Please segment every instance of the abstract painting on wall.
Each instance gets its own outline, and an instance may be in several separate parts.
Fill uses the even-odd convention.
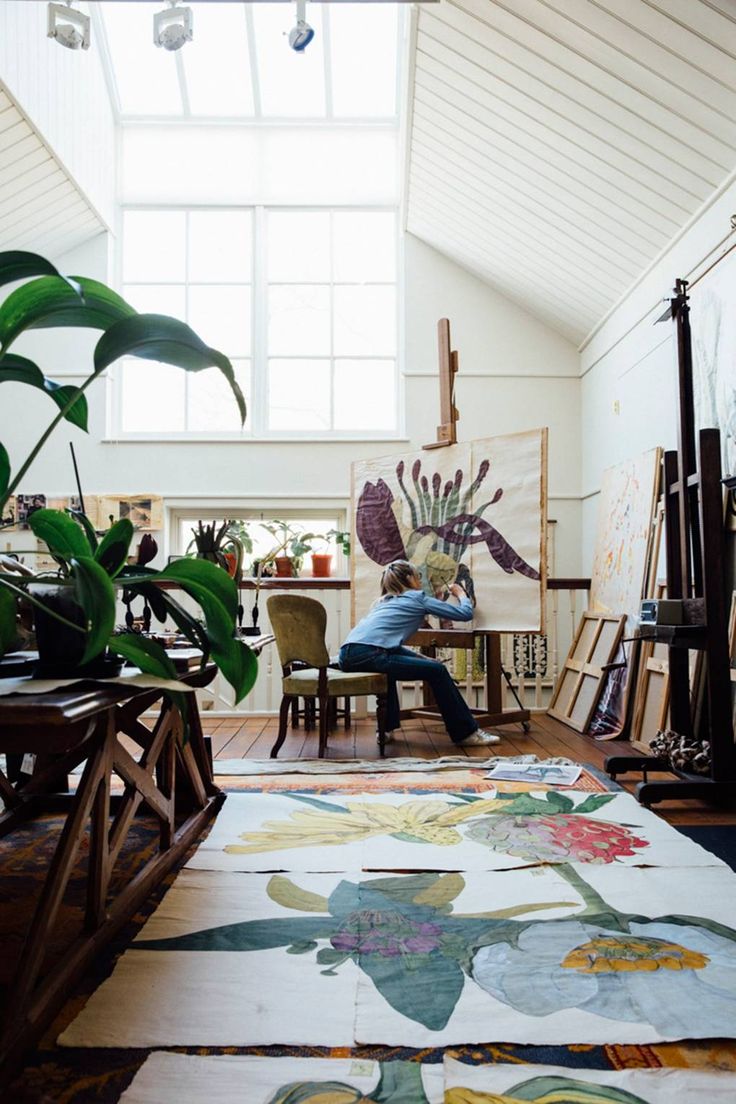
[[[637,617],[646,585],[652,547],[653,525],[660,480],[661,449],[657,448],[605,470],[602,477],[589,603],[589,608],[593,611],[627,616],[631,620]]]
[[[408,559],[418,568],[427,594],[444,598],[451,583],[459,582],[477,602],[473,627],[489,631],[538,631],[544,628],[545,532],[547,486],[547,429],[452,445],[429,453],[418,450],[403,455],[356,462],[352,474],[353,512],[352,598],[354,623],[362,618],[379,595],[381,568],[397,559]]]
[[[731,251],[694,286],[691,295],[691,320],[693,363],[693,385],[696,429],[715,427],[720,428],[722,469],[724,475],[736,473],[736,251]]]

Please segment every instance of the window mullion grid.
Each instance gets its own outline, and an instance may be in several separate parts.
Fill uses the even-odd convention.
[[[253,335],[252,402],[254,416],[253,431],[255,435],[263,435],[269,431],[270,395],[268,327],[267,210],[262,206],[257,206],[254,210],[253,249],[253,299],[254,321]]]
[[[190,210],[185,210],[185,266],[184,270],[185,288],[185,316],[187,324],[189,324],[190,312]],[[185,371],[184,376],[184,432],[190,432],[190,397],[189,392],[190,382],[189,377],[190,373]]]
[[[329,250],[330,270],[329,301],[330,323],[330,374],[329,378],[330,386],[329,404],[330,420],[330,432],[335,433],[335,350],[334,346],[335,324],[335,312],[334,279],[335,272],[334,257],[335,225],[335,212],[331,210],[329,216],[330,237]]]

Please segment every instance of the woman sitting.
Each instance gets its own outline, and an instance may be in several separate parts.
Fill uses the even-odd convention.
[[[423,681],[429,683],[451,740],[460,746],[496,744],[501,737],[481,730],[446,667],[441,663],[402,646],[421,626],[429,614],[457,621],[470,621],[473,617],[473,605],[461,586],[450,585],[450,593],[459,601],[458,605],[426,596],[417,569],[406,560],[397,560],[385,567],[381,580],[381,597],[362,620],[353,628],[339,652],[339,664],[343,671],[384,673],[387,677],[388,691],[386,738],[390,740],[400,721],[397,681]]]

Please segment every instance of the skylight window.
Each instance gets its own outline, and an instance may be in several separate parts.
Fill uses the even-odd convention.
[[[194,4],[194,39],[178,52],[156,49],[152,40],[152,18],[162,5],[158,3],[122,2],[99,4],[121,115],[125,118],[296,119],[358,119],[395,121],[397,110],[397,67],[402,4],[309,4],[307,15],[316,37],[302,54],[290,50],[287,35],[294,23],[293,5],[285,3],[218,3]]]

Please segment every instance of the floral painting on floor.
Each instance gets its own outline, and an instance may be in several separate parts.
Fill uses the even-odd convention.
[[[417,567],[428,595],[444,597],[450,584],[458,581],[477,602],[474,628],[498,631],[536,631],[544,628],[547,430],[538,430],[450,446],[437,450],[356,462],[353,466],[353,553],[351,557],[353,618],[358,622],[378,596],[381,568],[396,559],[408,559]]]
[[[566,863],[677,866],[725,865],[625,793],[589,793],[541,788],[530,792],[490,791],[481,795],[460,792],[424,795],[398,794],[312,795],[296,792],[276,794],[230,795],[212,830],[187,865],[191,868],[250,871],[337,871],[345,868],[375,870],[493,870],[545,863]]]
[[[445,1104],[707,1104],[730,1104],[736,1095],[734,1074],[681,1069],[603,1071],[586,1069],[580,1070],[548,1066],[523,1066],[503,1064],[470,1067],[447,1057],[444,1064],[445,1078]]]
[[[166,1085],[166,1099],[181,1104],[210,1104],[214,1101],[248,1104],[443,1104],[444,1075],[442,1063],[424,1064],[406,1061],[375,1062],[370,1060],[232,1056],[199,1056],[157,1052],[148,1058],[121,1099],[120,1104],[162,1104],[162,1086]]]
[[[261,875],[185,870],[114,971],[59,1040],[67,1046],[244,1045],[260,1041],[325,1045],[380,1044],[417,1047],[498,1041],[543,1044],[643,1043],[686,1038],[736,1037],[736,881],[729,869],[689,868],[676,880],[668,869],[625,869],[617,865],[563,864],[503,872],[392,875]],[[143,987],[148,997],[131,1015],[129,999]]]

